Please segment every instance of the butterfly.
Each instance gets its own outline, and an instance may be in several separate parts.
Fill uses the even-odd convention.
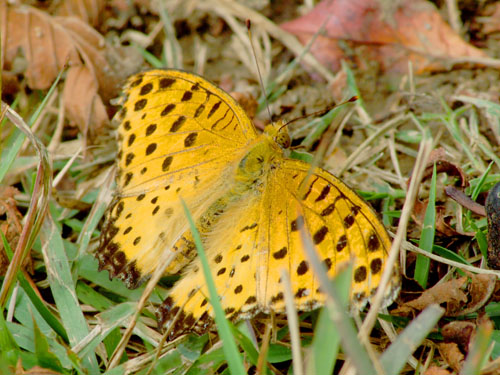
[[[181,273],[182,277],[173,287],[158,311],[160,325],[170,329],[171,339],[186,331],[205,332],[211,325],[213,314],[192,235],[180,199],[185,201],[200,233],[221,302],[227,317],[234,321],[250,318],[261,312],[285,312],[284,290],[280,274],[281,268],[288,269],[296,306],[300,310],[310,310],[323,305],[325,298],[304,251],[301,232],[306,231],[311,237],[315,250],[332,278],[351,261],[353,265],[351,304],[360,309],[376,291],[386,263],[391,242],[383,225],[367,203],[342,181],[325,170],[288,157],[291,142],[287,127],[281,122],[268,125],[260,135],[247,114],[230,95],[200,76],[179,70],[153,70],[132,76],[125,87],[122,108],[117,114],[119,151],[117,157],[116,194],[106,214],[97,256],[100,269],[107,269],[111,277],[119,277],[132,289],[155,271],[160,257],[167,252],[174,252],[173,260],[166,269],[167,274]],[[399,273],[395,267],[386,295],[389,300],[394,297],[399,285]]]

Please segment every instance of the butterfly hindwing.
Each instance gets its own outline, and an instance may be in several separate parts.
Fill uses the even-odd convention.
[[[234,204],[225,211],[211,232],[203,236],[204,250],[207,256],[211,273],[216,285],[221,304],[228,318],[234,320],[252,317],[258,310],[256,294],[257,273],[259,267],[264,265],[259,265],[257,256],[260,246],[258,239],[261,202],[258,196],[253,199],[249,196],[245,196],[246,201],[244,205]],[[186,269],[185,274],[174,286],[159,310],[160,325],[164,325],[167,329],[173,324],[171,338],[175,337],[183,332],[188,331],[204,332],[211,325],[213,318],[213,311],[209,302],[209,295],[199,259],[197,257],[190,266]]]
[[[323,304],[325,298],[304,249],[302,231],[310,235],[316,252],[332,277],[349,264],[353,264],[351,299],[354,308],[361,308],[376,291],[391,244],[387,233],[370,207],[349,188],[334,176],[319,168],[310,173],[310,165],[301,161],[282,158],[276,160],[268,175],[261,193],[251,190],[241,199],[246,205],[240,204],[225,212],[204,243],[213,276],[216,282],[221,303],[228,317],[233,320],[252,317],[259,312],[285,312],[284,290],[281,275],[281,269],[287,270],[290,277],[295,303],[299,310],[311,310]],[[159,313],[168,327],[178,311],[183,310],[176,322],[174,332],[193,330],[200,332],[208,328],[213,314],[210,305],[206,300],[208,296],[203,274],[188,269],[185,277],[176,284]],[[395,270],[393,282],[386,297],[390,298],[397,287],[397,270]],[[184,302],[187,290],[191,291],[189,301]],[[199,270],[200,264],[196,261],[194,269]]]

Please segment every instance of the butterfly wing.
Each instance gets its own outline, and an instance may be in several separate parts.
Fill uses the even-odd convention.
[[[316,252],[328,270],[328,276],[333,277],[350,262],[354,263],[351,290],[351,307],[362,308],[378,287],[391,245],[390,239],[384,227],[370,206],[342,181],[321,168],[317,168],[311,173],[309,164],[298,160],[282,159],[271,175],[266,193],[263,199],[266,212],[270,212],[269,216],[263,218],[262,226],[269,228],[268,233],[262,233],[268,252],[260,252],[260,258],[257,263],[266,265],[265,269],[270,271],[258,273],[257,284],[257,299],[263,310],[284,311],[283,288],[281,282],[279,269],[284,268],[289,272],[296,305],[299,310],[308,310],[324,304],[324,296],[319,289],[319,284],[307,259],[301,235],[302,230],[306,231],[311,237]],[[399,274],[395,268],[390,287],[387,292],[387,300],[392,297],[399,284]]]
[[[108,269],[111,275],[123,278],[129,287],[135,287],[142,277],[154,271],[160,254],[165,250],[176,249],[183,245],[190,252],[193,248],[187,239],[182,237],[188,228],[180,202],[180,196],[187,202],[195,219],[203,213],[217,195],[223,195],[228,188],[225,176],[231,172],[233,162],[257,136],[253,124],[240,106],[227,94],[204,79],[193,74],[174,70],[153,70],[130,78],[126,90],[122,108],[117,116],[119,121],[118,136],[120,146],[118,154],[117,193],[107,212],[103,233],[97,255],[101,269]],[[189,263],[194,255],[181,251],[168,271],[176,272]]]
[[[259,312],[285,312],[284,293],[280,269],[287,269],[290,276],[296,305],[299,310],[310,310],[322,305],[325,298],[321,291],[306,256],[301,236],[302,229],[310,234],[316,251],[328,270],[329,277],[333,277],[350,262],[354,262],[351,298],[353,306],[360,308],[377,289],[391,243],[386,231],[369,205],[336,177],[318,167],[310,174],[310,165],[301,161],[281,158],[276,158],[267,175],[264,187],[261,191],[250,191],[242,204],[229,209],[221,219],[215,229],[212,237],[207,240],[205,248],[223,308],[230,319],[250,318]],[[199,272],[200,263],[195,263],[194,270],[176,284],[160,309],[160,322],[168,327],[175,321],[171,334],[172,338],[186,330],[205,331],[210,324],[212,313],[208,300],[203,273]],[[398,273],[396,268],[386,298],[393,296],[399,285]]]

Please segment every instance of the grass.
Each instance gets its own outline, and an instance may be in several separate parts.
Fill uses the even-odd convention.
[[[20,362],[25,369],[38,366],[64,374],[106,374],[139,373],[204,374],[208,372],[240,374],[257,369],[263,373],[312,373],[321,375],[339,371],[342,366],[354,368],[361,374],[423,373],[431,363],[446,363],[439,353],[428,348],[443,342],[439,327],[450,321],[475,318],[484,311],[492,324],[479,324],[462,369],[463,374],[478,374],[500,356],[500,316],[498,303],[489,301],[474,317],[443,318],[443,309],[432,305],[411,317],[388,313],[380,316],[378,309],[368,316],[352,317],[345,313],[348,296],[350,272],[341,273],[333,282],[326,279],[321,266],[314,270],[328,294],[326,309],[298,314],[296,320],[288,318],[289,326],[278,319],[278,325],[264,319],[264,325],[271,327],[267,334],[257,335],[244,321],[234,325],[224,319],[206,263],[204,269],[216,315],[218,334],[190,335],[162,345],[162,335],[156,328],[155,308],[169,291],[162,282],[154,288],[145,285],[136,290],[128,290],[119,280],[110,281],[106,272],[99,272],[92,251],[100,234],[99,224],[113,188],[106,161],[115,159],[112,152],[103,152],[94,160],[81,157],[80,152],[49,162],[45,148],[52,140],[51,126],[30,130],[37,119],[47,124],[54,120],[54,110],[46,105],[59,86],[57,80],[47,93],[18,94],[12,106],[30,120],[25,125],[12,110],[2,124],[3,137],[0,161],[0,180],[2,184],[16,186],[15,206],[24,218],[18,244],[10,249],[8,232],[1,233],[4,248],[11,261],[7,275],[3,278],[0,299],[3,311],[0,321],[0,373],[8,373]],[[463,105],[452,106],[448,98],[438,97],[432,111],[400,105],[399,111],[380,121],[374,118],[373,104],[366,96],[357,72],[344,63],[343,72],[347,78],[347,96],[358,95],[359,99],[349,114],[337,107],[321,119],[293,123],[289,128],[302,147],[293,152],[310,161],[318,142],[328,143],[320,162],[326,169],[330,166],[364,197],[374,204],[387,226],[409,226],[398,233],[403,249],[416,249],[404,239],[417,243],[422,251],[413,262],[411,252],[403,260],[404,270],[425,289],[449,278],[479,270],[488,250],[486,221],[441,194],[443,184],[453,184],[453,177],[433,170],[432,179],[414,184],[427,206],[422,229],[410,219],[411,209],[403,210],[407,193],[406,179],[411,173],[420,146],[431,132],[434,148],[442,147],[470,179],[465,192],[474,200],[483,201],[485,193],[500,180],[500,163],[496,146],[489,140],[481,110],[485,110],[494,126],[498,126],[500,107],[497,103],[461,95],[457,97]],[[189,68],[192,61],[211,69],[224,59],[186,58],[186,45],[175,38],[175,16],[162,7],[159,12],[167,38],[159,53],[154,48],[139,50],[151,66],[161,67],[165,65]],[[294,81],[306,74],[299,63],[306,53],[291,62],[270,57],[264,47],[257,45],[265,66],[274,66],[266,84],[271,112],[277,113]],[[436,227],[436,209],[444,206],[456,229],[468,234],[460,245],[439,233]],[[50,198],[54,187],[54,181],[71,186],[73,200],[86,202],[92,209],[60,204]],[[260,93],[256,78],[245,68],[250,62],[237,61],[232,79],[239,84],[238,71],[253,78],[252,91]],[[70,149],[94,152],[81,138],[59,141]],[[403,284],[402,305],[420,290]],[[38,104],[31,116],[23,105],[26,100],[27,95]],[[264,40],[272,26],[266,25],[255,31],[257,40]],[[385,332],[378,324],[372,332],[377,316],[394,325]],[[33,273],[28,273],[23,265],[27,257],[33,260]],[[439,274],[438,261],[449,266],[444,275]],[[197,247],[203,260],[203,250],[198,237]],[[234,20],[231,27],[244,27],[231,15]],[[265,113],[265,100],[259,100],[260,106]],[[338,156],[337,149],[345,149],[345,155]],[[312,81],[307,85],[322,86]]]

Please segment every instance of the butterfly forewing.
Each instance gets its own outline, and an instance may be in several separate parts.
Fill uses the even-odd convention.
[[[221,194],[230,187],[227,183],[228,174],[234,167],[231,162],[256,136],[255,129],[244,112],[229,95],[202,78],[185,72],[154,70],[131,77],[126,88],[122,108],[117,117],[120,122],[118,133],[120,144],[118,155],[117,193],[108,211],[98,255],[101,269],[109,269],[111,276],[118,276],[127,281],[128,286],[135,286],[143,276],[153,272],[161,252],[172,250],[188,227],[180,202],[179,196],[186,201],[195,218],[202,214],[216,197],[213,192]],[[171,269],[176,271],[186,266],[182,264],[171,264]],[[177,258],[189,261],[191,257]]]

